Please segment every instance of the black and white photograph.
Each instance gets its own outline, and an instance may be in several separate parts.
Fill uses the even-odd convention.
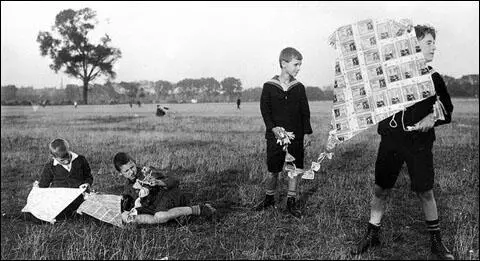
[[[1,1],[1,258],[7,260],[479,260],[479,254],[479,8],[478,1],[58,1]]]

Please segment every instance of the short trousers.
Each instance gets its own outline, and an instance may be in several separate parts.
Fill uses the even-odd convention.
[[[269,172],[275,173],[282,172],[285,161],[285,157],[286,153],[282,148],[276,141],[276,139],[266,139],[267,145],[267,167]],[[297,168],[302,168],[303,170],[304,164],[304,154],[303,139],[299,140],[293,140],[291,144],[288,145],[288,151],[295,159],[294,163]]]
[[[406,162],[411,184],[411,190],[417,192],[424,192],[432,189],[434,182],[433,155],[432,153],[433,141],[429,140],[425,141],[420,139],[415,139],[392,135],[382,135],[378,151],[377,159],[375,165],[375,184],[384,189],[388,189],[393,188],[404,162]]]
[[[177,207],[188,206],[192,197],[187,193],[183,193],[178,187],[167,190],[161,189],[151,189],[149,194],[146,198],[142,198],[140,202],[142,205],[141,209],[137,208],[137,210],[143,214],[154,214],[160,211],[167,211],[170,209]]]

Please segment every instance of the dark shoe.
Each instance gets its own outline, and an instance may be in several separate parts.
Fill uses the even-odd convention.
[[[444,245],[441,239],[440,233],[436,233],[432,235],[431,240],[431,250],[432,254],[436,256],[438,259],[443,260],[455,260],[454,256],[453,255],[449,249]]]
[[[287,197],[287,211],[292,215],[297,218],[302,218],[302,214],[301,211],[296,208],[296,204],[295,199],[294,197]]]
[[[380,244],[379,236],[380,226],[376,226],[370,223],[368,223],[367,231],[363,238],[362,238],[360,242],[358,242],[355,248],[351,250],[351,254],[356,255],[360,254],[365,252],[368,248],[376,246]]]
[[[274,207],[275,203],[275,199],[273,195],[266,195],[264,200],[254,207],[253,210],[258,211],[264,210],[270,208],[270,207]]]
[[[200,204],[200,215],[202,216],[209,217],[213,216],[216,212],[216,210],[211,204],[207,203],[205,204]]]

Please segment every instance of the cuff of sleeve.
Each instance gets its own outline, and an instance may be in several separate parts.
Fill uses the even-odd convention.
[[[271,131],[274,127],[275,127],[273,123],[271,124],[267,124],[266,126],[267,130]]]

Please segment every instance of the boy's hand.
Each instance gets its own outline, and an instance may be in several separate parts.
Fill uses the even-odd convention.
[[[149,189],[145,187],[142,187],[139,191],[139,197],[141,198],[145,197],[149,195]]]
[[[274,134],[276,139],[281,139],[283,138],[282,129],[284,128],[280,127],[275,127],[271,129],[273,130],[272,131]]]
[[[165,182],[159,179],[154,179],[153,184],[155,186],[160,186],[165,187],[167,186]]]
[[[90,185],[89,183],[85,183],[81,185],[80,184],[79,188],[87,190],[85,189],[87,189],[91,186]]]
[[[311,144],[311,139],[307,136],[305,136],[304,139],[304,148],[306,148],[310,146]]]
[[[433,113],[431,113],[425,117],[417,123],[411,128],[408,129],[412,131],[415,130],[417,130],[422,132],[426,132],[429,130],[434,127],[435,122]]]

